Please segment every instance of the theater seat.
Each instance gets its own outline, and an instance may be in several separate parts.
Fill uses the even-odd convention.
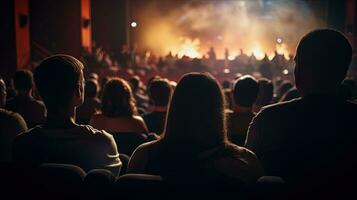
[[[125,174],[118,179],[114,185],[113,189],[118,198],[127,199],[132,199],[145,198],[152,199],[162,197],[164,191],[164,182],[162,177],[153,175],[143,174]]]
[[[84,186],[85,196],[86,196],[90,199],[103,199],[110,198],[112,190],[113,184],[115,183],[116,179],[116,178],[113,174],[113,173],[108,170],[102,169],[94,169],[90,171],[89,171],[85,177],[84,180]]]
[[[41,165],[38,169],[36,178],[37,192],[40,198],[49,198],[47,199],[56,198],[67,198],[80,197],[83,193],[83,181],[86,174],[83,169],[75,165],[63,164],[46,163]]]
[[[126,172],[127,168],[130,158],[129,156],[123,153],[119,153],[119,157],[122,162],[122,166],[120,171],[120,175],[124,175]]]
[[[123,153],[129,156],[131,156],[135,149],[140,145],[146,142],[147,142],[148,137],[144,134],[140,133],[126,132],[119,132],[117,133],[112,133],[113,136],[116,142],[118,150],[118,152]]]

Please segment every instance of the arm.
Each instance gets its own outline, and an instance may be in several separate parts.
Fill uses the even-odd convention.
[[[122,163],[120,159],[119,160],[119,155],[115,141],[113,137],[107,133],[105,133],[109,135],[110,140],[105,157],[104,164],[104,168],[109,170],[110,171],[114,174],[114,176],[118,177],[119,175],[120,170],[122,166]]]

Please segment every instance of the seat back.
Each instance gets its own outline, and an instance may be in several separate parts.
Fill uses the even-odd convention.
[[[134,199],[139,198],[147,198],[151,199],[158,198],[158,195],[163,195],[164,190],[163,187],[164,187],[163,178],[160,176],[144,174],[125,174],[118,179],[114,185],[114,190],[118,196],[116,197],[125,199],[128,198]],[[136,192],[139,191],[141,192]]]
[[[121,172],[120,170],[120,175],[124,175],[126,172],[130,158],[129,156],[123,153],[119,153],[119,157],[122,163]]]
[[[67,198],[68,197],[77,197],[83,195],[83,181],[86,174],[83,169],[75,165],[63,164],[46,163],[39,166],[38,170],[36,174],[37,192],[40,198],[52,198],[51,194],[59,194],[55,197]]]
[[[119,132],[117,133],[112,133],[113,136],[117,144],[118,152],[126,154],[126,155],[131,156],[135,149],[140,145],[146,142],[148,137],[144,134],[139,133],[127,132]]]

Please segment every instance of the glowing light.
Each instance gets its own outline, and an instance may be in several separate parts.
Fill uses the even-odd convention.
[[[177,53],[179,57],[186,56],[193,58],[196,58],[201,57],[200,51],[199,47],[200,43],[199,39],[195,38],[197,39],[192,40],[188,38],[182,38],[183,41],[179,47],[177,51]]]
[[[278,44],[281,44],[283,41],[283,39],[279,37],[278,36],[277,40],[276,40]]]
[[[137,27],[137,23],[134,21],[135,22],[131,22],[131,24],[130,24],[132,28],[136,28]]]
[[[277,44],[276,46],[276,50],[278,54],[283,55],[284,55],[285,59],[289,60],[290,59],[289,56],[289,51],[287,50],[287,46],[284,44]]]
[[[253,53],[255,57],[259,60],[263,59],[265,56],[265,52],[258,47],[255,47],[251,49],[252,55]]]
[[[222,71],[226,74],[229,74],[230,72],[230,70],[226,68],[227,69],[225,69]]]
[[[228,57],[228,61],[229,60],[231,61],[235,59],[235,56],[231,55],[229,55]]]
[[[288,75],[289,73],[290,72],[286,69],[284,69],[283,72],[284,75]]]

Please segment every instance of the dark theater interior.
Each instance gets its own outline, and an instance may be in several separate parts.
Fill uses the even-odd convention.
[[[0,199],[116,199],[120,200],[175,199],[356,199],[357,156],[357,52],[357,0],[41,0],[0,0]]]

